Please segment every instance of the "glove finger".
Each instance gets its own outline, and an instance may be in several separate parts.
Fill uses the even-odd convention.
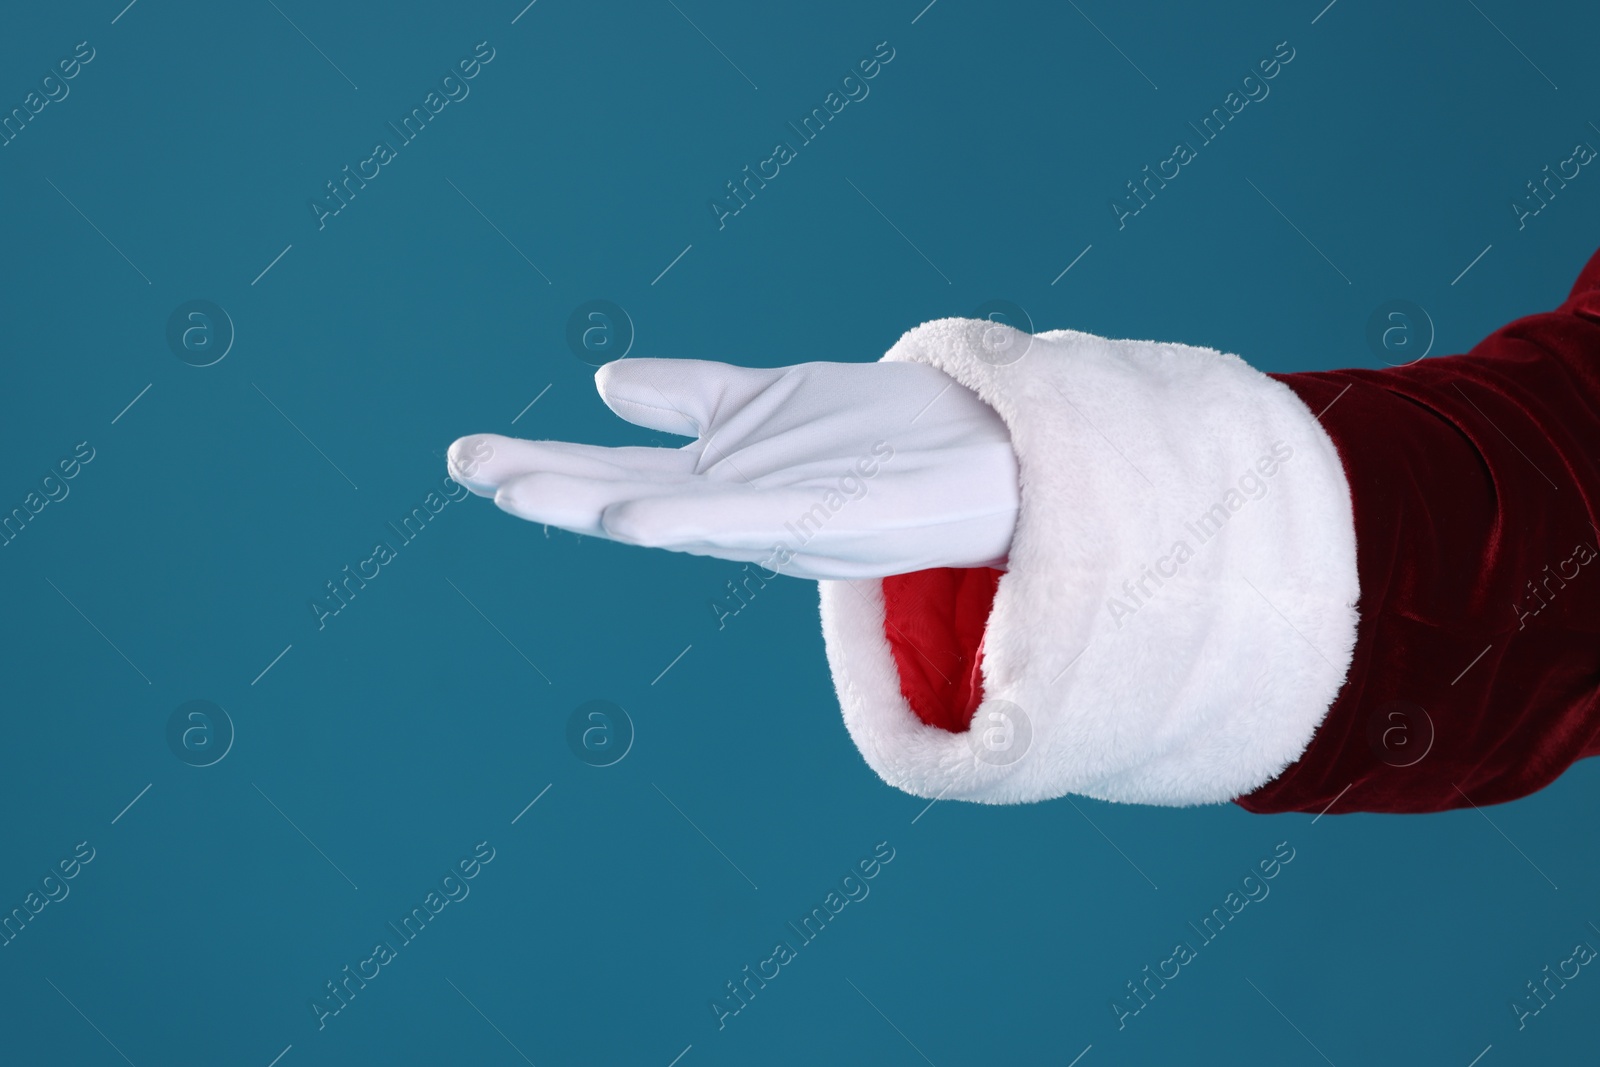
[[[904,569],[877,559],[882,534],[856,529],[829,511],[814,490],[775,490],[735,489],[703,481],[672,485],[655,482],[594,479],[547,472],[526,475],[506,483],[495,496],[496,505],[515,516],[589,536],[599,536],[624,543],[759,565],[765,579],[781,574],[806,579],[846,579],[878,577]]]
[[[649,479],[676,480],[691,475],[695,458],[676,449],[633,446],[616,448],[557,441],[532,441],[488,434],[460,438],[448,451],[448,467],[452,478],[479,496],[492,497],[500,486],[516,478],[541,471],[605,479]]]
[[[576,533],[594,536],[612,537],[601,525],[600,519],[605,510],[621,500],[640,499],[655,493],[680,492],[679,488],[671,485],[641,480],[601,479],[549,472],[536,472],[512,479],[501,486],[494,494],[495,505],[510,514],[528,521],[555,526]]]
[[[770,553],[775,545],[786,544],[792,548],[811,542],[831,527],[833,533],[845,533],[849,520],[835,515],[814,489],[763,489],[717,482],[688,483],[681,491],[621,499],[606,508],[600,524],[616,540],[652,547],[706,546],[713,555],[732,550]]]
[[[786,547],[769,544],[759,548],[743,548],[695,542],[663,546],[665,550],[753,565],[737,583],[747,586],[752,574],[764,581],[770,581],[782,576],[810,580],[851,580],[881,578],[904,570],[870,558],[842,558],[832,555],[789,551]]]
[[[721,417],[738,410],[784,373],[783,369],[747,368],[706,360],[643,358],[617,360],[600,367],[595,376],[596,386],[604,402],[618,416],[630,422],[656,430],[692,437],[702,437]]]

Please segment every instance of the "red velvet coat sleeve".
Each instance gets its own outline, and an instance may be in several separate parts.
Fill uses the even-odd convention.
[[[1597,252],[1560,308],[1511,322],[1462,355],[1429,358],[1404,367],[1274,375],[1317,413],[1343,464],[1352,500],[1360,591],[1357,644],[1343,685],[1303,754],[1276,778],[1235,801],[1249,811],[1424,812],[1507,801],[1543,788],[1579,758],[1600,754],[1600,367],[1600,256]],[[923,723],[960,731],[982,700],[982,641],[998,572],[937,570],[884,580],[885,631],[906,701]]]

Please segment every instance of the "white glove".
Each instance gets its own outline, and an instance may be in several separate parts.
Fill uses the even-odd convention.
[[[770,569],[809,579],[875,578],[936,567],[1004,566],[1019,506],[1017,463],[1004,422],[977,395],[934,367],[912,362],[848,363],[816,362],[770,369],[746,368],[702,360],[624,359],[600,367],[595,381],[606,406],[626,420],[658,431],[697,437],[683,448],[610,447],[479,435],[456,440],[449,452],[449,472],[459,483],[520,518],[621,542],[760,564]]]

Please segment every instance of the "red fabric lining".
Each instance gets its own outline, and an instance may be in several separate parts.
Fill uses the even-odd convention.
[[[902,693],[922,722],[953,732],[965,732],[982,698],[982,645],[985,628],[1002,571],[986,568],[938,568],[884,578],[882,585],[885,607],[885,631],[900,678]]]

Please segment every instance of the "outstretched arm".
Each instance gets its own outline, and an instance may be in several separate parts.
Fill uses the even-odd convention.
[[[603,367],[596,381],[609,407],[629,421],[695,438],[681,449],[623,449],[473,436],[452,446],[452,474],[514,515],[616,540],[744,561],[820,582],[827,651],[849,732],[869,763],[888,783],[922,796],[1007,804],[1077,793],[1123,801],[1178,805],[1233,800],[1254,811],[1426,811],[1511,799],[1542,787],[1581,756],[1600,753],[1600,596],[1565,590],[1590,578],[1600,484],[1600,256],[1560,309],[1500,329],[1467,354],[1396,368],[1264,376],[1233,356],[1185,345],[1116,341],[1064,330],[1030,337],[988,322],[943,319],[911,330],[876,364],[816,363],[761,371],[698,361],[628,360]]]

